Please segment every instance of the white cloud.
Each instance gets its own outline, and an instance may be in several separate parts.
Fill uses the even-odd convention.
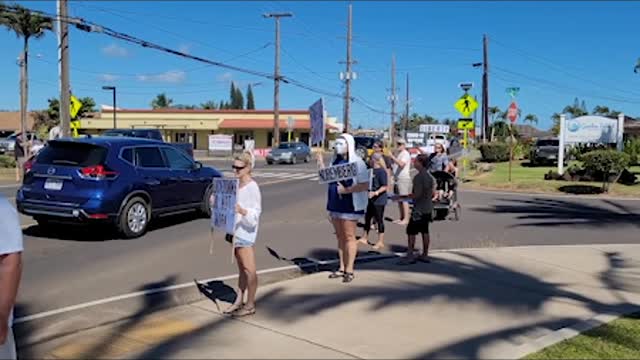
[[[126,49],[116,44],[111,44],[107,46],[102,48],[102,53],[105,55],[113,57],[125,57],[129,56],[129,51]]]
[[[106,82],[110,82],[115,81],[119,79],[119,76],[111,74],[106,73],[104,74],[99,75],[99,79]]]
[[[137,80],[143,82],[157,82],[174,83],[178,83],[182,82],[186,80],[186,74],[184,71],[176,70],[171,70],[166,72],[158,74],[142,75],[137,75]]]
[[[233,76],[232,73],[228,72],[224,72],[226,73],[219,74],[216,78],[217,81],[220,82],[228,82],[232,81]]]
[[[181,44],[178,49],[178,51],[186,54],[190,54],[191,46],[190,44]]]

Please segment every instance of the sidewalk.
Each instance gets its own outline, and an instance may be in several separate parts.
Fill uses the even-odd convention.
[[[259,288],[258,313],[250,318],[234,319],[220,315],[215,303],[206,298],[196,303],[146,315],[139,314],[130,319],[19,350],[23,358],[437,358],[518,358],[552,341],[551,335],[554,330],[574,326],[598,314],[628,312],[640,306],[640,245],[604,245],[600,246],[559,246],[474,249],[433,252],[433,263],[398,266],[395,259],[358,265],[354,282],[347,284],[328,279],[325,272],[277,283]],[[219,283],[211,285],[219,295],[226,285]],[[223,310],[227,305],[223,300],[218,300]]]

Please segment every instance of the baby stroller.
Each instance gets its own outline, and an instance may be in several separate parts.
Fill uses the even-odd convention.
[[[461,207],[458,202],[457,191],[457,181],[453,175],[444,171],[431,172],[431,175],[436,179],[436,188],[439,194],[438,200],[434,201],[433,208],[433,220],[452,220],[459,221],[461,216]]]

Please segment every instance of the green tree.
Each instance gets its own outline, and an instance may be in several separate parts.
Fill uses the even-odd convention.
[[[230,109],[237,109],[237,106],[239,102],[238,99],[238,93],[236,89],[235,84],[234,82],[231,82],[230,87],[229,106]]]
[[[22,100],[21,103],[21,126],[23,137],[25,133],[28,104],[28,71],[29,49],[29,40],[32,38],[38,39],[44,36],[46,32],[53,30],[53,19],[33,13],[29,10],[19,5],[8,5],[0,4],[0,26],[5,26],[9,31],[13,31],[17,37],[23,39],[23,49],[20,63],[22,68],[21,75],[21,85],[20,92]]]
[[[605,116],[609,114],[610,113],[610,109],[606,106],[599,106],[599,105],[595,107],[592,112],[595,115],[600,115]]]
[[[551,132],[556,136],[558,136],[560,131],[560,115],[559,113],[556,113],[552,114],[551,118],[553,122],[553,127],[552,125]]]
[[[584,164],[585,169],[589,171],[602,174],[603,178],[603,192],[608,192],[610,183],[617,182],[622,172],[630,164],[630,158],[629,154],[623,152],[619,152],[615,150],[597,150],[584,154],[581,158]]]
[[[247,101],[246,108],[249,110],[254,110],[255,108],[255,102],[251,84],[249,84],[247,90]]]
[[[502,113],[502,112],[499,107],[495,106],[488,108],[488,112],[491,117],[491,122],[495,122],[496,121],[496,117]]]
[[[586,110],[586,106],[583,100],[582,104],[581,105],[577,97],[574,100],[574,104],[572,105],[568,105],[563,109],[563,113],[567,114],[572,118],[576,118],[581,116],[588,115],[588,111]]]
[[[209,110],[214,110],[217,108],[216,103],[215,101],[210,100],[200,105],[202,109]]]
[[[244,98],[242,92],[239,87],[236,87],[235,92],[235,103],[233,108],[241,110],[244,109]]]
[[[538,118],[536,115],[532,114],[527,114],[524,119],[524,122],[528,122],[532,124],[538,124]]]
[[[151,107],[154,109],[160,109],[169,108],[171,107],[173,103],[173,99],[167,97],[166,93],[162,93],[157,95],[155,99],[153,99],[151,103]]]

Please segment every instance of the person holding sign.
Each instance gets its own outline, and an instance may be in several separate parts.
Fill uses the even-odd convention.
[[[347,164],[355,164],[356,172],[353,178],[329,182],[328,187],[327,211],[334,227],[338,243],[338,250],[340,261],[339,270],[331,274],[329,278],[342,278],[345,283],[351,282],[354,278],[354,265],[357,252],[356,227],[358,222],[364,215],[368,202],[369,174],[367,167],[363,160],[356,154],[354,137],[348,134],[342,134],[335,142],[335,157],[331,163],[332,167]],[[324,161],[321,153],[318,153],[317,161],[320,169],[325,169]]]
[[[374,153],[371,158],[370,164],[373,170],[372,173],[371,185],[369,191],[369,199],[368,206],[366,211],[364,229],[364,234],[360,241],[365,244],[369,244],[368,236],[371,229],[371,221],[375,217],[378,233],[378,240],[372,249],[379,250],[385,247],[384,242],[384,235],[385,231],[384,222],[384,213],[387,200],[388,176],[387,178],[386,163],[381,153]]]
[[[233,236],[232,242],[239,272],[238,284],[239,290],[236,300],[224,313],[238,317],[255,314],[256,310],[255,303],[255,297],[257,290],[258,282],[256,270],[254,247],[257,237],[261,212],[261,193],[258,185],[252,178],[251,173],[254,165],[253,156],[250,151],[246,151],[234,159],[232,167],[239,181],[235,209],[235,224]],[[210,202],[215,205],[215,198],[213,194]],[[245,295],[247,299],[244,303]]]

